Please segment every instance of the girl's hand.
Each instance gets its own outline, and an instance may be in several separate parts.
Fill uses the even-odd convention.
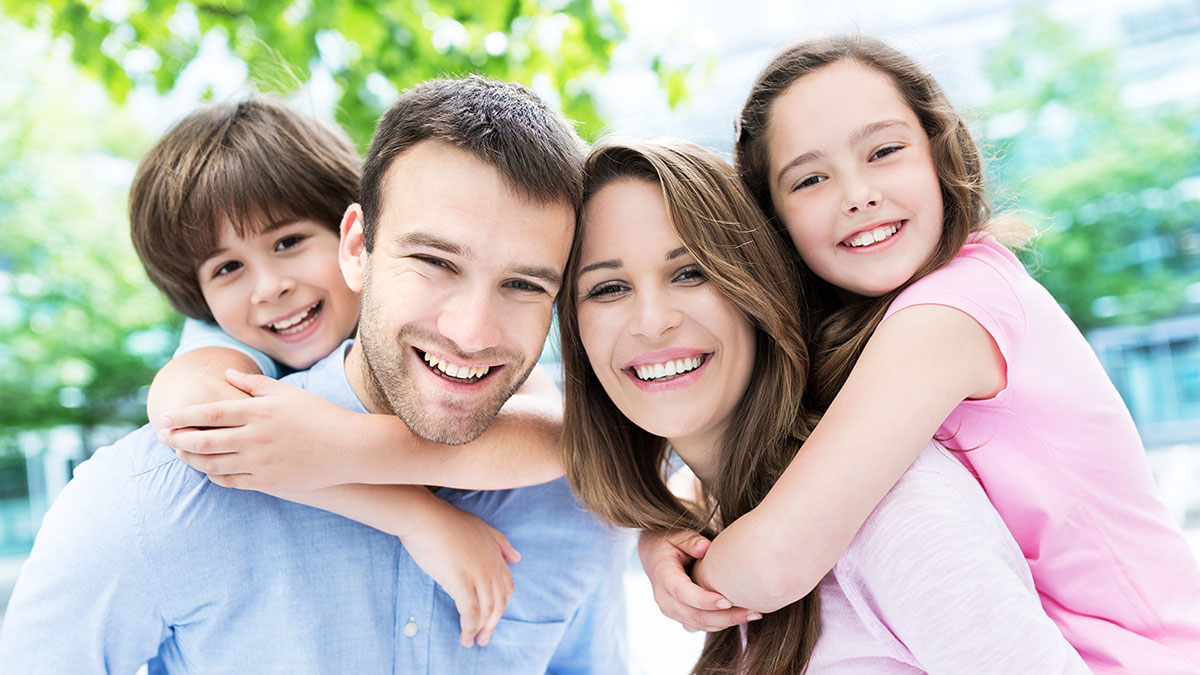
[[[760,614],[736,607],[720,594],[695,584],[686,571],[686,566],[703,557],[711,542],[700,534],[688,531],[676,531],[665,533],[643,532],[639,539],[638,552],[643,568],[652,584],[655,600],[664,615],[680,623],[688,630],[713,632],[761,618]]]
[[[212,481],[222,486],[271,492],[311,491],[337,484],[356,482],[353,439],[366,436],[363,427],[369,423],[369,416],[354,413],[310,392],[263,376],[243,373],[232,369],[225,372],[226,380],[252,397],[190,406],[164,415],[160,421],[159,441],[176,449],[178,457],[192,467],[207,474]]]
[[[440,504],[431,506],[420,520],[420,525],[401,538],[403,545],[415,562],[453,598],[460,615],[460,644],[465,647],[487,644],[511,596],[514,586],[507,563],[517,563],[521,556],[510,544],[504,535],[476,516],[439,500]]]

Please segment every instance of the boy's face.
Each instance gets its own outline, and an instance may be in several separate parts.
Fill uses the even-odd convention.
[[[471,441],[486,430],[503,404],[525,380],[541,352],[573,233],[574,211],[570,203],[537,204],[513,192],[496,169],[464,151],[439,141],[425,140],[400,154],[388,169],[373,253],[364,250],[360,211],[353,205],[343,221],[342,262],[347,284],[363,290],[363,318],[355,346],[347,356],[346,371],[356,391],[373,412],[395,412],[420,438],[455,445]]]
[[[338,266],[338,235],[310,219],[270,223],[245,239],[239,238],[229,222],[221,224],[218,251],[201,263],[197,272],[200,288],[217,324],[231,337],[294,369],[306,369],[328,354],[354,331],[358,315],[358,297],[344,282]]]

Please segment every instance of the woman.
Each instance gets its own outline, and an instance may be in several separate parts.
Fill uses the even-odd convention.
[[[604,145],[588,159],[584,209],[559,302],[566,394],[564,441],[567,475],[584,504],[616,524],[652,531],[694,529],[710,536],[756,505],[795,455],[815,423],[803,401],[809,360],[800,319],[795,260],[784,238],[769,227],[727,163],[695,145],[669,142]],[[860,672],[1088,672],[1040,608],[1025,561],[977,485],[962,467],[931,443],[866,523],[842,559],[811,595],[746,625],[710,634],[695,672],[777,673],[834,672],[841,666]],[[672,450],[693,470],[702,487],[695,501],[675,497],[665,484]],[[936,521],[930,520],[929,510],[947,511]],[[942,521],[936,532],[923,525]]]

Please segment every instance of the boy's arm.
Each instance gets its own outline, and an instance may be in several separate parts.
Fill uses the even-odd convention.
[[[486,645],[511,596],[514,584],[506,563],[518,562],[520,557],[504,535],[474,515],[450,505],[424,487],[391,485],[339,485],[311,492],[293,493],[277,492],[275,496],[339,514],[398,537],[413,560],[453,598],[460,615],[460,644],[467,648],[476,643]]]
[[[256,374],[260,372],[257,363],[248,355],[230,348],[212,346],[196,349],[173,357],[156,374],[150,386],[147,398],[147,411],[149,423],[157,429],[161,429],[164,413],[203,403],[247,398],[247,394],[228,383],[223,374],[229,368]]]
[[[173,423],[159,439],[180,451],[180,456],[192,466],[231,487],[269,491],[308,490],[348,483],[436,485],[465,489],[505,489],[542,483],[562,475],[559,445],[562,412],[560,394],[539,367],[523,388],[507,402],[491,427],[479,439],[461,446],[440,445],[417,437],[395,416],[353,413],[301,389],[260,376],[227,373],[228,380],[253,398],[190,407],[169,414]]]

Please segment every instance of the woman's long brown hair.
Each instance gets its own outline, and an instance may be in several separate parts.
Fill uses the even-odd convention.
[[[804,403],[809,360],[799,309],[802,305],[797,282],[795,253],[782,234],[774,232],[727,162],[701,147],[676,140],[639,143],[610,143],[594,149],[586,163],[584,208],[557,305],[565,376],[564,463],[568,479],[585,506],[617,525],[657,532],[688,528],[713,536],[723,526],[756,507],[792,459],[814,423]],[[711,284],[754,326],[756,351],[751,382],[736,406],[720,452],[718,477],[704,486],[698,502],[686,502],[673,495],[666,484],[670,448],[666,440],[637,427],[613,404],[590,366],[580,338],[577,309],[580,292],[577,282],[581,242],[587,231],[586,204],[601,188],[620,180],[642,180],[660,187],[675,232]],[[803,672],[818,634],[818,599],[816,592],[749,625],[744,645],[739,627],[709,634],[694,673],[717,674],[791,675]]]
[[[910,283],[949,263],[963,248],[971,232],[987,229],[1014,243],[1028,231],[1009,220],[1002,224],[989,222],[991,207],[986,196],[979,150],[966,125],[931,74],[912,59],[872,37],[849,35],[814,39],[797,44],[778,55],[758,77],[740,115],[734,153],[739,174],[761,208],[771,218],[778,221],[769,188],[769,131],[775,100],[800,78],[839,61],[854,61],[887,75],[921,124],[930,141],[932,159],[941,188],[944,212],[942,237],[932,255],[905,285],[880,297],[861,300],[843,306],[828,284],[809,273],[803,277],[814,285],[809,295],[821,320],[815,334],[813,356],[812,401],[818,410],[825,410],[842,387],[891,302]]]

